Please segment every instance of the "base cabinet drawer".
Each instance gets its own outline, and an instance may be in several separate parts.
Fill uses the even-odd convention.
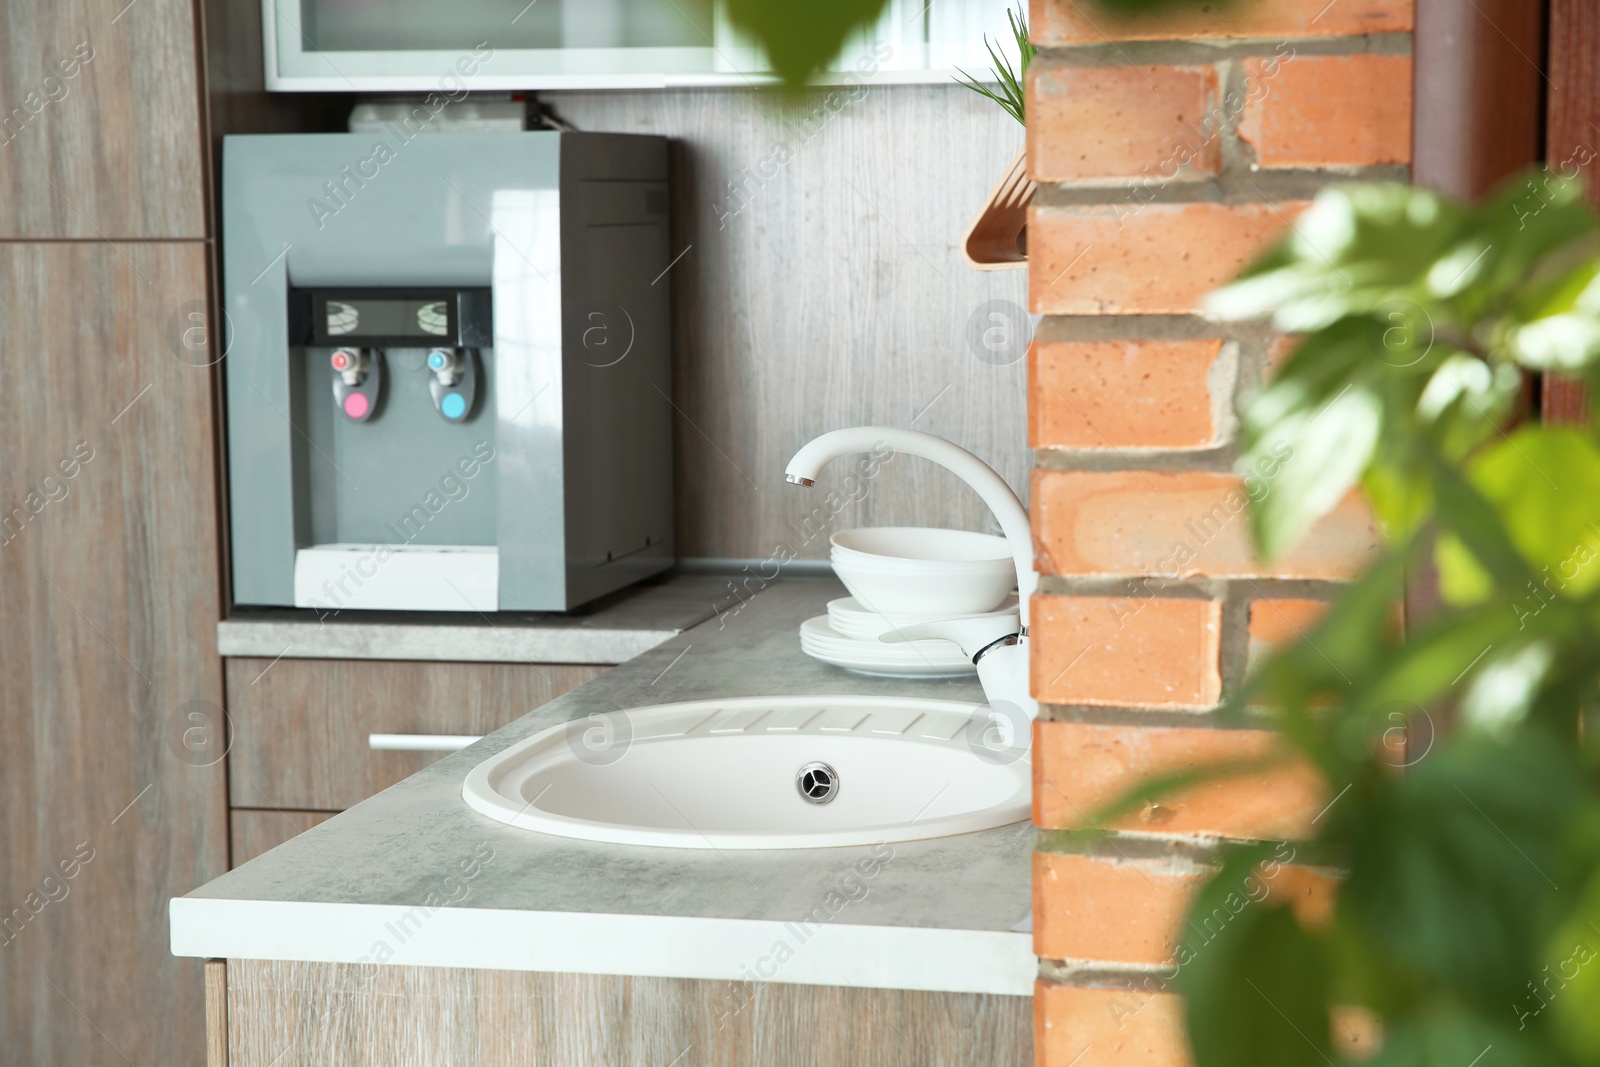
[[[372,734],[477,735],[488,733],[605,672],[606,667],[582,665],[494,664],[232,658],[224,664],[231,732],[229,759],[230,804],[233,808],[308,812],[344,810],[447,755],[448,751],[374,751],[368,742]]]

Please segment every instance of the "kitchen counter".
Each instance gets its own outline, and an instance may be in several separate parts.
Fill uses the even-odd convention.
[[[930,840],[833,849],[716,851],[602,844],[543,835],[504,825],[470,810],[460,796],[462,779],[479,761],[542,729],[598,711],[717,697],[780,695],[897,695],[980,703],[977,680],[915,681],[860,677],[809,659],[799,649],[797,626],[844,592],[833,579],[784,578],[761,592],[229,873],[170,903],[171,943],[175,955],[639,975],[1031,995],[1036,969],[1029,927],[1032,827],[1025,822],[993,830]]]
[[[727,575],[679,574],[634,586],[603,599],[587,611],[574,614],[534,613],[489,617],[479,614],[447,612],[348,612],[320,620],[315,609],[247,608],[216,624],[219,650],[224,657],[306,658],[584,664],[619,664],[634,658],[710,618],[734,602],[731,580]]]

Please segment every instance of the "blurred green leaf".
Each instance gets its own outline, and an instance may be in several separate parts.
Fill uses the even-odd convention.
[[[1333,812],[1349,840],[1349,874],[1337,904],[1350,920],[1373,932],[1394,966],[1425,981],[1457,991],[1465,1000],[1490,1013],[1504,1015],[1527,979],[1539,967],[1557,893],[1558,849],[1564,817],[1581,801],[1584,786],[1570,760],[1551,739],[1523,731],[1503,744],[1478,736],[1444,742],[1401,777],[1376,766],[1361,777]]]
[[[1506,594],[1520,594],[1528,580],[1537,583],[1530,593],[1581,597],[1600,587],[1600,527],[1595,522],[1600,501],[1600,451],[1586,435],[1569,429],[1528,425],[1488,448],[1469,465],[1468,479],[1494,510],[1474,520],[1481,526],[1491,521],[1502,525],[1526,565],[1522,575],[1504,574],[1498,587]],[[1471,603],[1485,598],[1492,585],[1479,552],[1469,549],[1461,537],[1440,540],[1441,587],[1452,603]]]
[[[1273,720],[1290,745],[1315,764],[1329,781],[1348,779],[1354,762],[1365,754],[1331,742],[1336,722],[1321,711],[1329,704],[1343,705],[1351,699],[1357,682],[1382,673],[1383,665],[1399,654],[1400,636],[1394,625],[1394,606],[1402,591],[1404,576],[1418,549],[1413,545],[1385,557],[1349,586],[1305,638],[1272,654],[1257,668],[1244,692],[1221,715],[1232,725],[1242,725],[1241,707],[1264,704],[1273,709]]]
[[[1352,759],[1360,758],[1361,747],[1372,740],[1375,728],[1367,719],[1398,703],[1414,707],[1419,711],[1442,699],[1489,650],[1512,639],[1517,633],[1516,615],[1497,604],[1485,604],[1469,610],[1440,614],[1414,629],[1403,643],[1396,641],[1383,646],[1384,652],[1355,677],[1346,693],[1341,724],[1343,742]]]
[[[1528,977],[1527,987],[1514,1006],[1520,1024],[1526,1025],[1530,1017],[1537,1020],[1551,1008],[1548,1019],[1567,1048],[1583,1063],[1600,1063],[1600,872],[1589,880],[1581,904],[1549,941],[1543,968]]]
[[[1556,368],[1600,385],[1600,232],[1578,184],[1537,170],[1475,206],[1403,185],[1339,185],[1325,190],[1288,236],[1206,305],[1218,319],[1263,319],[1303,340],[1245,413],[1241,465],[1251,485],[1253,527],[1263,556],[1280,552],[1360,481],[1391,546],[1298,643],[1267,656],[1220,714],[1226,725],[1253,725],[1244,710],[1263,715],[1328,781],[1333,801],[1317,815],[1305,856],[1336,857],[1348,868],[1333,923],[1310,934],[1282,909],[1254,904],[1230,909],[1228,893],[1264,851],[1233,852],[1196,903],[1181,963],[1196,1057],[1202,1067],[1276,1067],[1325,1046],[1328,998],[1365,1005],[1383,1018],[1383,1067],[1600,1064],[1600,682],[1600,427],[1511,426],[1522,417],[1525,370]],[[1430,552],[1437,562],[1442,605],[1396,632],[1393,613],[1402,581]],[[1242,996],[1244,974],[1264,993],[1277,981],[1290,1007],[1274,1021]],[[1320,1035],[1294,1048],[1285,1014]],[[1188,785],[1177,776],[1145,786]]]
[[[1534,641],[1512,646],[1484,659],[1469,687],[1461,705],[1462,721],[1467,728],[1504,740],[1527,719],[1554,665],[1556,649],[1549,641]]]
[[[1498,428],[1511,413],[1522,387],[1522,377],[1514,365],[1507,363],[1492,365],[1464,353],[1452,352],[1443,356],[1417,397],[1415,410],[1422,427],[1443,458],[1454,463],[1465,459],[1481,444],[1498,433]]]
[[[1266,888],[1255,867],[1272,856],[1269,846],[1257,845],[1233,850],[1218,871],[1197,896],[1185,926],[1185,939],[1178,958],[1178,987],[1183,994],[1192,1049],[1197,1067],[1238,1067],[1245,1064],[1271,1064],[1277,1067],[1325,1067],[1330,1061],[1328,989],[1320,945],[1301,927],[1287,907],[1266,901]]]
[[[1433,511],[1431,487],[1425,478],[1411,466],[1396,462],[1384,455],[1381,446],[1363,477],[1362,487],[1379,523],[1385,542],[1392,547],[1408,540],[1423,526]]]
[[[1245,470],[1258,478],[1251,491],[1251,517],[1262,556],[1271,560],[1295,544],[1317,520],[1335,508],[1358,482],[1372,456],[1380,433],[1380,401],[1370,390],[1353,384],[1317,410],[1305,410],[1276,422],[1271,436],[1262,436],[1245,459]],[[1271,470],[1274,476],[1261,476]]]
[[[1383,308],[1417,310],[1429,299],[1428,271],[1451,246],[1466,218],[1460,208],[1433,192],[1411,185],[1342,183],[1326,187],[1296,221],[1292,234],[1244,273],[1239,280],[1212,293],[1205,302],[1206,313],[1226,321],[1270,317],[1275,328],[1291,333],[1321,330],[1349,316],[1371,314]]]
[[[1427,1005],[1388,1030],[1379,1055],[1366,1062],[1365,1067],[1555,1067],[1547,1049],[1503,1021],[1504,1012],[1488,1017],[1446,1002]]]
[[[813,0],[803,3],[774,0],[727,0],[727,14],[734,25],[751,34],[763,47],[775,73],[792,89],[804,86],[818,73],[827,70],[853,32],[873,25],[886,6],[888,0]]]

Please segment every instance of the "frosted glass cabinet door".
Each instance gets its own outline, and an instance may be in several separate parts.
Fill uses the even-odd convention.
[[[757,48],[731,25],[720,0],[262,0],[267,89],[283,91],[440,91],[450,94],[489,90],[747,85],[768,79],[766,65]],[[982,39],[985,32],[1010,45],[1004,12],[1010,0],[888,0],[878,23],[852,34],[832,74],[819,80],[944,81],[958,65],[981,71],[989,66]]]
[[[321,52],[446,50],[469,51],[485,42],[497,51],[527,49],[706,48],[713,32],[712,0],[539,0],[531,4],[518,0],[301,0],[302,24],[307,49]]]

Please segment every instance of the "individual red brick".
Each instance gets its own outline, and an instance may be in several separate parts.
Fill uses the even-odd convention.
[[[1036,1063],[1041,1067],[1191,1067],[1182,997],[1155,987],[1097,988],[1040,981],[1036,985],[1034,1010]],[[1335,1005],[1330,1012],[1334,1047],[1349,1059],[1360,1063],[1375,1056],[1382,1045],[1381,1024],[1371,1012],[1361,1008]]]
[[[1320,619],[1329,606],[1328,602],[1298,599],[1253,600],[1249,610],[1249,662],[1253,664],[1274,650],[1291,645],[1304,638]]]
[[[1127,861],[1049,852],[1034,853],[1034,945],[1036,954],[1043,958],[1154,965],[1165,964],[1174,957],[1191,896],[1204,882],[1207,871],[1158,861]]]
[[[1120,66],[1110,67],[1054,66],[1045,60],[1030,67],[1026,104],[1030,128],[1029,173],[1035,180],[1055,182],[1090,182],[1106,179],[1200,177],[1216,174],[1220,168],[1219,123],[1207,124],[1218,84],[1215,67]]]
[[[1031,626],[1036,637],[1031,658],[1033,694],[1039,701],[1053,703],[1200,709],[1215,704],[1220,696],[1219,644],[1221,604],[1202,599],[1091,597],[1044,595],[1033,598]]]
[[[1034,823],[1043,828],[1079,829],[1092,824],[1098,813],[1143,781],[1223,764],[1262,761],[1282,753],[1282,743],[1269,731],[1043,722],[1034,724]],[[1312,820],[1327,804],[1327,791],[1320,776],[1309,764],[1296,760],[1264,771],[1224,778],[1163,797],[1111,824],[1114,828],[1128,831],[1276,839],[1308,836]]]
[[[1313,929],[1330,922],[1339,882],[1328,873],[1295,864],[1295,847],[1284,843],[1265,861],[1224,895],[1211,911],[1190,911],[1195,894],[1215,872],[1179,861],[1112,858],[1049,852],[1034,853],[1034,949],[1043,958],[1117,965],[1162,965],[1184,961],[1178,946],[1186,940],[1197,951],[1223,933],[1247,907],[1287,905],[1302,925]]]
[[[1263,0],[1225,5],[1179,6],[1167,11],[1116,18],[1084,0],[1031,0],[1030,35],[1034,43],[1043,47],[1098,44],[1107,41],[1198,38],[1257,38],[1272,39],[1408,32],[1413,28],[1413,5],[1411,0]]]
[[[1035,1062],[1038,1067],[1188,1067],[1193,1062],[1188,1048],[1182,999],[1175,994],[1153,990],[1088,988],[1041,981],[1035,987]]]
[[[1209,380],[1210,371],[1224,344],[1218,339],[1193,340],[1134,340],[1103,342],[1036,342],[1030,350],[1030,445],[1042,449],[1200,448],[1215,444],[1217,438]]]
[[[1028,221],[1031,309],[1044,314],[1190,314],[1199,312],[1205,295],[1238,275],[1291,227],[1294,217],[1307,206],[1307,202],[1224,204],[1204,203],[1147,203],[1130,194],[1124,201],[1107,205],[1032,207]]]
[[[1169,578],[1192,576],[1270,576],[1336,580],[1353,578],[1381,549],[1375,521],[1364,501],[1355,492],[1313,527],[1302,540],[1269,565],[1258,560],[1252,548],[1245,483],[1236,475],[1210,472],[1072,471],[1034,470],[1032,495],[1037,564],[1043,573],[1066,575],[1151,575]]]
[[[1412,60],[1409,56],[1359,54],[1346,56],[1298,56],[1290,60],[1248,59],[1243,68],[1251,90],[1237,130],[1240,137],[1254,148],[1259,166],[1308,168],[1410,163],[1411,156]],[[1035,142],[1049,135],[1038,134]]]

